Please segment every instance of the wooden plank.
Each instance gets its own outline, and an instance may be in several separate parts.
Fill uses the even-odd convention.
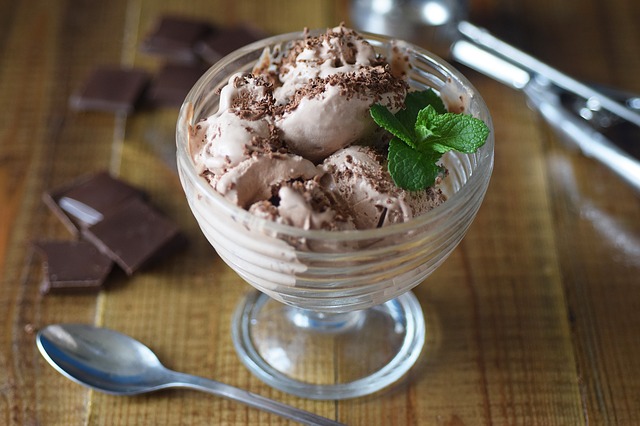
[[[78,424],[86,416],[88,391],[66,380],[49,367],[42,369],[42,359],[35,349],[33,333],[26,331],[43,323],[66,321],[92,322],[95,315],[96,296],[44,297],[39,293],[41,274],[38,260],[29,248],[29,241],[38,238],[70,238],[68,232],[54,219],[41,202],[41,193],[85,172],[108,167],[114,128],[114,117],[72,113],[67,108],[67,97],[93,65],[102,61],[118,61],[123,5],[113,2],[107,7],[80,5],[67,9],[62,2],[47,2],[34,9],[30,3],[20,3],[12,7],[0,74],[1,101],[7,108],[0,121],[0,177],[3,205],[2,209],[1,266],[3,281],[0,299],[4,317],[0,339],[0,386],[2,390],[0,424],[34,424],[43,422]]]
[[[640,267],[640,199],[637,194],[601,165],[566,148],[552,132],[542,136],[547,142],[546,165],[554,217],[554,232],[558,235],[557,248],[567,302],[567,313],[569,317],[586,419],[595,424],[634,424],[640,420],[640,406],[637,401],[638,385],[635,379],[640,376],[640,363],[636,355],[640,342],[638,338],[640,297],[637,290]],[[595,1],[581,3],[581,8],[567,8],[564,23],[571,22],[572,31],[567,31],[562,22],[548,28],[548,38],[558,40],[552,51],[537,39],[532,47],[540,53],[547,52],[549,59],[562,65],[565,70],[587,81],[613,85],[640,93],[640,84],[629,70],[640,69],[640,33],[635,23],[640,11],[637,2],[620,0],[605,4]]]

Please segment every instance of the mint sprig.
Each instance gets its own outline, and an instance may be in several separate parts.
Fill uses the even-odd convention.
[[[376,104],[371,107],[370,113],[376,123],[393,135],[389,145],[388,160],[388,169],[395,184],[404,189],[412,191],[422,190],[433,185],[438,177],[444,175],[444,168],[437,164],[443,154],[451,150],[467,153],[473,153],[484,144],[489,134],[489,128],[483,121],[465,114],[449,113],[438,95],[432,89],[409,93],[405,100],[405,108],[393,114],[384,106]]]

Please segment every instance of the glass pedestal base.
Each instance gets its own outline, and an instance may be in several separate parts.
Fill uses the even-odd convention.
[[[283,304],[259,292],[252,292],[239,305],[234,316],[232,326],[234,343],[240,358],[250,371],[262,380],[277,389],[302,397],[314,399],[345,399],[371,394],[397,381],[415,364],[421,352],[425,338],[424,317],[419,303],[412,293],[408,292],[395,299],[365,310],[338,314],[332,313],[321,313],[300,309]]]

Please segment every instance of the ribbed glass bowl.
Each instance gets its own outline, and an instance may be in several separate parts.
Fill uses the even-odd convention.
[[[470,114],[483,120],[491,130],[488,140],[475,154],[448,153],[442,159],[449,172],[441,187],[448,200],[431,211],[407,222],[376,229],[347,231],[305,230],[277,223],[257,217],[229,202],[212,188],[196,171],[189,146],[189,127],[217,111],[219,90],[233,73],[250,70],[265,48],[302,38],[302,33],[292,33],[266,39],[244,47],[224,58],[207,71],[189,93],[181,109],[177,126],[177,160],[180,177],[189,205],[204,234],[222,259],[247,282],[260,291],[241,303],[233,323],[234,340],[241,358],[254,373],[277,388],[310,398],[346,398],[373,392],[398,379],[415,362],[424,342],[424,322],[419,304],[409,290],[422,282],[444,261],[465,235],[481,204],[489,182],[493,165],[493,130],[490,114],[480,95],[462,75],[441,59],[418,47],[384,37],[366,34],[366,38],[379,53],[389,58],[399,49],[410,59],[409,84],[414,89],[432,88],[438,92],[450,110]],[[313,350],[315,359],[319,350],[317,346],[289,348],[292,334],[305,333],[331,339],[329,356],[335,357],[337,340],[353,341],[352,332],[361,337],[374,332],[377,338],[370,340],[390,354],[364,372],[341,374],[327,372],[309,377],[299,354]],[[381,315],[387,318],[391,342],[379,337],[381,333],[377,318]],[[362,357],[380,348],[348,347],[338,351],[362,351]],[[298,355],[272,356],[286,350],[297,351]],[[284,335],[279,342],[272,336],[279,333]],[[265,340],[275,340],[266,346]],[[341,365],[340,370],[351,370]]]

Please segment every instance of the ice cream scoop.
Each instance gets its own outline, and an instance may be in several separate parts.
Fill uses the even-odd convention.
[[[315,162],[319,162],[334,152],[370,134],[376,126],[367,112],[373,103],[380,103],[395,112],[402,107],[407,88],[407,84],[392,73],[392,69],[375,52],[370,44],[352,30],[340,26],[329,30],[320,37],[301,40],[293,47],[288,55],[279,65],[279,79],[282,84],[274,89],[276,104],[285,106],[276,118],[275,122],[289,148],[295,153]]]
[[[532,108],[536,109],[552,128],[581,149],[583,153],[596,159],[620,176],[635,188],[640,190],[640,162],[627,153],[613,148],[610,141],[579,118],[574,116],[557,102],[546,99],[557,97],[556,92],[561,91],[598,105],[600,109],[605,110],[635,126],[640,127],[640,113],[602,91],[579,81],[493,36],[486,30],[480,28],[467,21],[467,2],[463,0],[351,0],[351,16],[357,29],[407,39],[426,44],[429,49],[445,57],[449,57],[513,88],[524,91]],[[622,168],[618,167],[621,161],[626,165]]]
[[[428,29],[430,37],[421,39],[431,44],[429,48],[439,54],[450,57],[485,74],[517,89],[523,89],[533,77],[541,77],[560,88],[579,95],[584,98],[598,100],[602,107],[640,127],[640,114],[627,107],[609,96],[569,76],[495,37],[486,30],[479,28],[466,20],[467,14],[467,2],[463,0],[387,0],[383,2],[368,0],[352,0],[351,5],[351,14],[357,28],[376,33],[413,39]]]
[[[324,161],[322,167],[329,173],[324,183],[334,192],[351,208],[357,229],[366,229],[384,226],[389,224],[405,222],[437,206],[445,201],[445,197],[439,190],[432,188],[422,191],[413,192],[404,190],[395,185],[387,169],[386,159],[373,148],[365,146],[350,146],[335,153]]]
[[[343,79],[335,78],[313,83],[320,86],[319,94],[312,93],[300,99],[298,104],[276,121],[276,126],[282,130],[285,141],[292,151],[314,162],[318,162],[340,149],[372,134],[376,127],[369,114],[369,109],[373,103],[379,103],[388,107],[393,111],[400,109],[406,92],[401,85],[391,83],[389,88],[381,87],[380,78],[372,78],[372,73],[386,73],[389,80],[398,84],[398,80],[392,79],[388,70],[379,69],[358,71]],[[361,86],[355,93],[352,85],[358,84],[357,78],[361,80]]]

